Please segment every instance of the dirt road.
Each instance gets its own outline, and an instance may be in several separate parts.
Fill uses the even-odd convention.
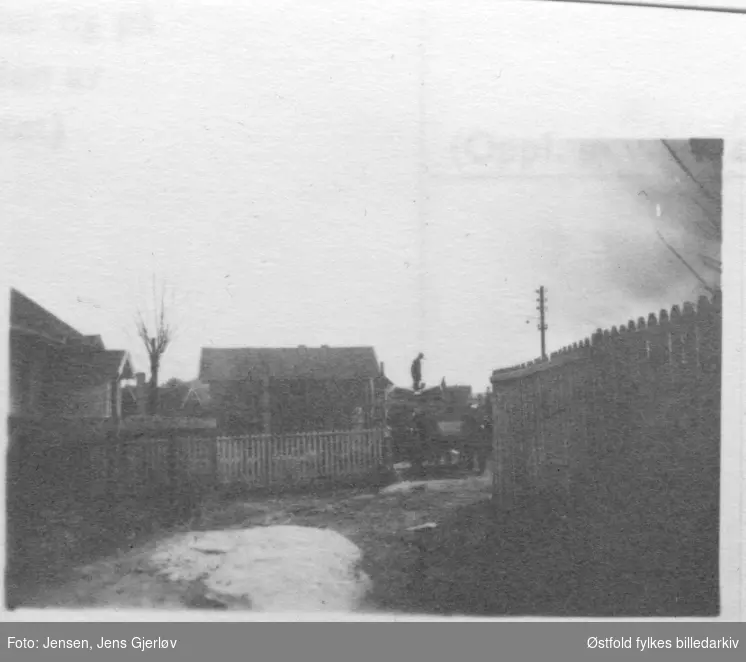
[[[432,521],[437,521],[457,507],[489,499],[490,480],[487,476],[469,478],[400,484],[378,492],[350,492],[325,497],[299,496],[261,500],[243,500],[206,506],[198,518],[179,530],[160,535],[132,550],[77,569],[72,579],[60,587],[30,596],[21,606],[37,608],[121,608],[178,609],[219,607],[203,596],[195,582],[169,580],[153,562],[154,551],[169,542],[169,537],[189,531],[233,530],[284,524],[300,525],[333,530],[347,537],[364,552],[363,568],[372,580],[373,587],[367,598],[366,607],[376,610],[408,611],[412,605],[410,579],[416,557],[407,528]]]

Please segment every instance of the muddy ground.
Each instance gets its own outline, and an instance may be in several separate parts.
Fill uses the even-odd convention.
[[[460,507],[489,500],[491,478],[470,476],[463,478],[430,481],[399,486],[389,491],[350,491],[323,496],[291,496],[268,499],[239,499],[226,503],[208,503],[192,521],[171,531],[154,534],[131,549],[74,569],[61,586],[26,592],[18,607],[88,609],[92,608],[207,609],[224,607],[205,599],[200,587],[193,582],[172,581],[161,575],[150,558],[157,546],[170,536],[188,531],[226,530],[282,524],[290,524],[332,529],[347,537],[364,551],[364,568],[372,580],[373,588],[366,602],[365,609],[409,612],[418,609],[423,597],[415,582],[420,554],[413,540],[416,536],[406,529],[425,523],[441,521]]]
[[[76,569],[61,587],[29,593],[19,606],[69,608],[129,608],[200,609],[227,608],[208,600],[199,583],[171,581],[160,575],[150,558],[156,547],[175,534],[191,531],[226,530],[289,524],[331,529],[351,539],[364,553],[363,569],[373,581],[363,611],[448,615],[626,617],[714,616],[720,612],[717,564],[717,520],[638,509],[646,524],[642,527],[602,517],[600,511],[550,495],[538,496],[518,513],[496,508],[490,498],[491,479],[472,477],[395,484],[379,491],[352,491],[322,496],[297,496],[259,500],[243,499],[207,505],[190,523],[178,529],[158,534],[128,550]],[[439,526],[414,534],[407,529],[435,521]]]

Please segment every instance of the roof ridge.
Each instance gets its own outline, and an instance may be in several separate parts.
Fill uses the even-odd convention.
[[[200,363],[199,380],[208,381],[219,379],[244,379],[250,373],[267,371],[271,375],[277,377],[323,375],[327,378],[347,379],[360,377],[373,378],[378,376],[379,366],[374,346],[312,347],[282,347],[203,348]]]

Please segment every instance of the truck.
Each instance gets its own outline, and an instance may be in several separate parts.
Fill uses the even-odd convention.
[[[395,388],[389,395],[387,405],[387,423],[391,432],[393,459],[395,463],[407,463],[417,470],[423,470],[426,465],[448,465],[467,470],[472,470],[476,459],[481,472],[491,447],[491,429],[486,412],[486,407],[471,396],[471,388],[464,386],[447,387],[441,386],[415,392],[409,389]]]

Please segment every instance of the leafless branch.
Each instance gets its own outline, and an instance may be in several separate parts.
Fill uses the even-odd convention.
[[[722,272],[722,264],[720,260],[715,259],[703,254],[699,254],[700,258],[706,267],[721,274]]]
[[[136,326],[138,335],[143,342],[151,360],[158,358],[164,354],[173,339],[174,330],[168,319],[168,313],[165,298],[165,291],[162,292],[159,300],[155,283],[155,277],[153,277],[153,292],[155,308],[153,317],[154,321],[152,329],[148,327],[140,308],[136,312]]]
[[[669,145],[666,140],[662,139],[661,142],[664,146],[672,158],[686,175],[696,184],[705,196],[713,202],[719,205],[717,198],[713,195],[701,184]]]
[[[147,326],[143,317],[142,313],[138,307],[136,314],[136,326],[138,335],[144,343],[147,349],[149,346],[149,335]]]
[[[707,218],[707,221],[718,240],[722,238],[722,232],[720,223],[713,216],[700,202],[693,198],[692,200],[703,212]]]
[[[709,293],[713,295],[715,294],[715,290],[708,285],[707,283],[692,266],[688,263],[684,257],[680,255],[676,249],[668,243],[660,232],[661,231],[656,231],[659,237],[666,247],[677,257],[698,280]]]
[[[694,223],[704,238],[711,241],[719,241],[720,237],[719,233],[709,224],[704,223],[699,221],[695,221]]]

